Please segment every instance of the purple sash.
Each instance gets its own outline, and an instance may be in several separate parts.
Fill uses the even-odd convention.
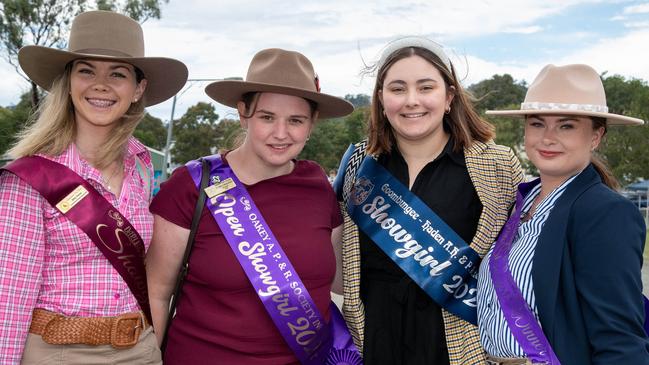
[[[212,185],[205,189],[207,195],[206,206],[219,226],[265,308],[284,339],[302,364],[361,365],[362,361],[354,344],[343,319],[333,303],[330,308],[331,314],[330,325],[326,324],[302,281],[267,224],[247,191],[228,165],[224,164],[219,155],[205,157],[210,163],[210,181]],[[197,188],[200,186],[201,166],[200,161],[190,161],[187,166]]]
[[[144,263],[144,243],[139,234],[129,221],[88,182],[66,166],[39,156],[22,157],[3,168],[19,177],[37,191],[54,207],[85,232],[124,280],[133,294],[146,317],[152,323],[149,303],[145,268]]]
[[[507,323],[513,335],[529,359],[534,363],[560,365],[559,360],[550,345],[534,315],[529,307],[512,276],[509,267],[509,254],[511,250],[513,240],[518,230],[524,198],[519,188],[514,212],[507,221],[495,244],[489,264],[493,285]],[[525,189],[536,182],[521,184],[521,188]]]

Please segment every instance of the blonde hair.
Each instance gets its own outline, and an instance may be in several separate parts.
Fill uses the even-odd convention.
[[[11,157],[15,159],[26,156],[41,154],[51,156],[56,156],[64,152],[76,137],[76,125],[74,117],[74,106],[70,97],[70,87],[71,63],[66,66],[64,71],[54,82],[49,92],[39,105],[37,110],[31,115],[26,126],[18,135],[18,140],[8,152]],[[109,137],[100,147],[95,160],[90,162],[97,168],[101,169],[113,162],[123,158],[129,138],[133,133],[137,125],[144,115],[144,98],[140,98],[137,102],[132,104],[113,129]],[[136,69],[136,74],[140,75],[139,70]],[[140,83],[139,76],[136,82]]]

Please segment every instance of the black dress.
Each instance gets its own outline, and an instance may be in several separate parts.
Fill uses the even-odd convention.
[[[449,364],[449,360],[441,308],[415,283],[375,244],[364,233],[360,231],[361,265],[361,298],[365,306],[364,364],[369,365],[423,364],[428,365]],[[453,143],[451,139],[436,159],[425,166],[416,178],[411,190],[469,244],[476,231],[482,207],[467,170],[463,152],[453,152]],[[381,155],[377,161],[394,175],[399,181],[408,186],[408,166],[395,145],[391,154]]]

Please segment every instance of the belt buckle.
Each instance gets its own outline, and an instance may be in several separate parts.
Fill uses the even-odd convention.
[[[110,339],[112,347],[119,349],[123,349],[132,347],[138,342],[139,338],[144,326],[144,321],[140,312],[136,312],[134,313],[126,313],[116,317],[113,323],[111,328]],[[126,327],[133,330],[132,339],[127,341],[119,341],[119,334],[124,332],[120,330],[120,323],[125,322],[132,321],[135,320],[137,324],[133,327]]]

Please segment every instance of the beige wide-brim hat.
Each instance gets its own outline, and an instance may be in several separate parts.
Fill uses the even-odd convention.
[[[321,93],[318,78],[310,61],[303,55],[297,52],[273,48],[263,50],[257,53],[251,61],[245,81],[237,80],[224,80],[211,83],[204,89],[208,96],[220,103],[235,108],[243,95],[250,92],[266,92],[297,96],[316,102],[320,118],[329,118],[340,117],[350,114],[353,110],[352,104],[341,98]]]
[[[144,56],[144,40],[141,26],[135,21],[127,16],[107,11],[89,11],[79,14],[73,21],[68,43],[68,50],[64,50],[32,45],[22,47],[18,55],[20,66],[29,78],[42,88],[49,91],[55,79],[63,73],[67,64],[76,59],[93,59],[126,62],[140,69],[144,74],[147,84],[144,95],[144,100],[146,107],[163,102],[177,93],[185,85],[188,75],[187,67],[181,62],[170,58]]]
[[[550,64],[544,67],[529,87],[524,101],[520,110],[488,110],[485,114],[516,117],[524,117],[528,115],[567,115],[601,117],[606,119],[608,125],[641,125],[645,122],[641,119],[610,113],[608,111],[605,92],[600,76],[593,68],[587,65],[577,64],[562,66],[555,66]]]

